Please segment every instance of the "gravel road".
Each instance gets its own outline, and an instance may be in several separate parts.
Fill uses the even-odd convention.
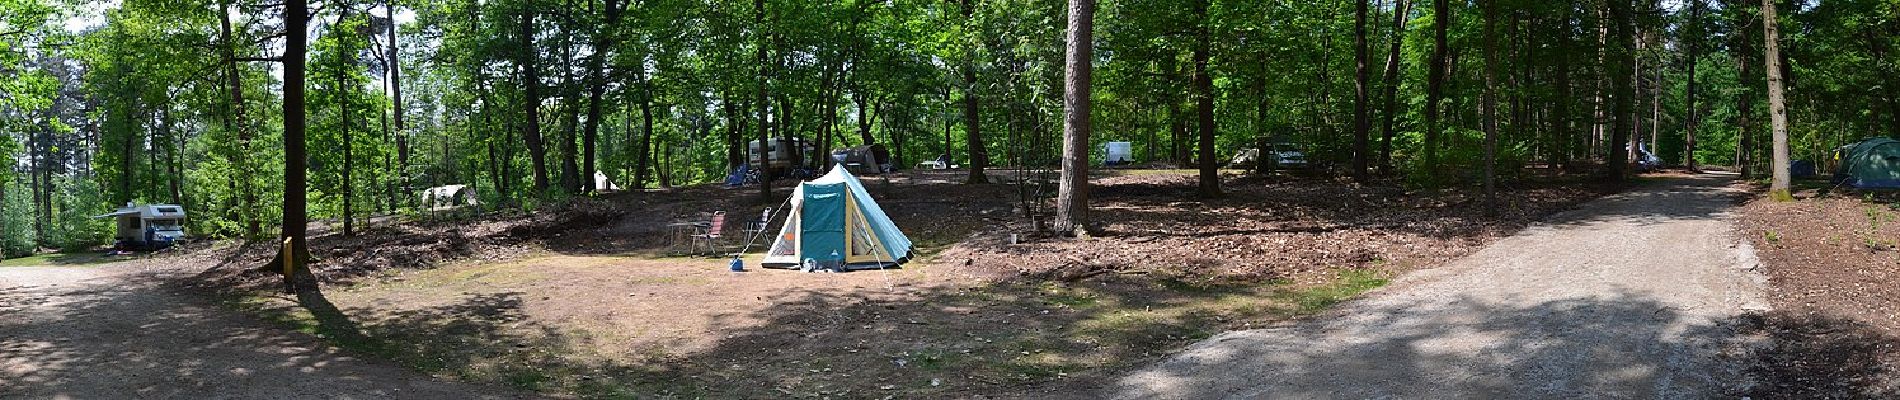
[[[89,267],[0,267],[0,398],[43,399],[493,399],[526,397],[509,391],[439,381],[404,368],[350,357],[310,336],[285,330],[168,292],[153,285],[161,276],[132,265],[119,264]]]
[[[1561,398],[1725,398],[1749,383],[1744,373],[1748,350],[1760,345],[1760,339],[1734,333],[1750,315],[1768,309],[1752,249],[1733,236],[1729,211],[1735,202],[1732,176],[1699,175],[1650,179],[1630,191],[1591,202],[1503,240],[1448,266],[1409,274],[1365,298],[1342,305],[1328,315],[1280,328],[1230,332],[1205,340],[1168,359],[1121,378],[1097,397],[1132,399],[1258,398],[1263,399]]]

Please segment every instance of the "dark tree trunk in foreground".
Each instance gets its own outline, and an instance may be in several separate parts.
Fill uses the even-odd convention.
[[[1199,181],[1198,194],[1202,197],[1218,197],[1222,195],[1221,183],[1215,153],[1214,143],[1216,126],[1214,112],[1215,100],[1213,90],[1213,79],[1209,70],[1209,61],[1211,54],[1211,22],[1208,10],[1210,0],[1198,0],[1195,4],[1195,10],[1199,26],[1195,45],[1192,56],[1194,65],[1194,90],[1198,105],[1199,135]]]
[[[523,134],[531,158],[534,196],[538,197],[545,194],[549,183],[545,144],[540,130],[539,111],[541,100],[539,91],[540,81],[538,66],[538,56],[535,43],[535,5],[530,1],[523,10],[519,31],[524,47],[520,50],[520,65],[524,90],[523,109],[526,119]]]
[[[1069,4],[1064,102],[1064,132],[1062,166],[1056,204],[1057,216],[1053,229],[1059,232],[1076,232],[1086,228],[1088,205],[1089,136],[1091,132],[1092,82],[1092,37],[1095,0],[1070,0]]]
[[[1441,128],[1439,119],[1440,103],[1443,98],[1444,84],[1447,71],[1447,60],[1449,56],[1448,27],[1450,23],[1450,10],[1448,1],[1434,0],[1434,48],[1432,53],[1427,86],[1427,98],[1424,118],[1427,126],[1423,146],[1425,168],[1430,173],[1437,173],[1437,152],[1441,138]]]
[[[403,169],[408,165],[410,151],[406,133],[406,125],[404,117],[404,98],[402,90],[397,28],[394,6],[396,0],[385,0],[385,12],[390,21],[388,25],[388,85],[392,94],[392,118],[394,122],[397,159],[395,173],[400,186],[408,188],[408,175]],[[392,210],[400,206],[396,204],[390,204]]]
[[[760,184],[760,202],[771,202],[771,190],[768,153],[764,150],[768,144],[767,139],[768,128],[765,120],[768,113],[769,98],[767,92],[767,62],[765,26],[765,0],[755,0],[754,30],[756,51],[756,66],[758,70],[758,79],[756,88],[757,104],[757,139],[761,149],[758,153],[758,173],[762,178]]]
[[[306,263],[309,258],[306,236],[307,231],[306,178],[306,150],[305,57],[307,52],[308,8],[306,0],[286,0],[285,7],[286,44],[283,56],[283,102],[285,187],[283,191],[282,236],[290,247],[292,265],[283,269],[291,273],[285,276],[287,287],[298,290],[315,289],[314,287],[301,287],[295,283],[293,277],[299,274],[309,274]]]
[[[1696,146],[1697,132],[1700,122],[1700,112],[1697,106],[1697,67],[1699,63],[1699,45],[1702,39],[1700,35],[1703,31],[1701,28],[1702,0],[1690,0],[1691,18],[1690,24],[1694,27],[1690,31],[1690,35],[1684,39],[1687,43],[1688,59],[1687,65],[1686,100],[1687,104],[1686,111],[1688,116],[1686,125],[1684,159],[1686,167],[1691,171],[1699,171],[1696,155]]]
[[[340,122],[342,141],[342,154],[343,162],[341,178],[342,194],[342,223],[344,236],[354,236],[354,189],[352,177],[353,167],[353,135],[349,94],[351,90],[347,82],[347,74],[350,64],[347,57],[351,52],[345,51],[337,55],[336,72],[335,76],[337,85],[334,90],[340,114]],[[347,7],[339,18],[338,23],[350,17]]]
[[[1397,112],[1397,91],[1400,85],[1399,78],[1400,59],[1406,24],[1409,3],[1405,0],[1397,0],[1394,11],[1393,26],[1393,37],[1389,50],[1383,77],[1385,88],[1383,119],[1383,130],[1379,163],[1382,173],[1388,173],[1391,167],[1392,143],[1395,137],[1394,128]]]
[[[1358,0],[1356,4],[1354,37],[1355,67],[1353,147],[1352,174],[1355,181],[1363,183],[1369,180],[1370,122],[1369,111],[1369,87],[1370,81],[1369,52],[1366,28],[1369,4],[1370,0]]]
[[[1763,19],[1765,72],[1767,76],[1769,108],[1771,123],[1771,138],[1772,142],[1770,198],[1778,200],[1791,199],[1790,194],[1791,179],[1789,170],[1790,160],[1788,137],[1788,120],[1785,102],[1783,75],[1780,63],[1780,46],[1778,42],[1778,19],[1774,0],[1763,0],[1761,13]]]
[[[1607,66],[1612,89],[1611,119],[1610,138],[1605,145],[1607,152],[1607,179],[1614,182],[1620,182],[1626,179],[1630,149],[1626,146],[1630,140],[1635,119],[1633,103],[1635,93],[1633,87],[1635,56],[1633,51],[1632,18],[1630,0],[1610,0],[1608,7],[1612,31],[1608,37],[1611,42],[1606,47],[1612,58]]]
[[[966,149],[969,155],[969,173],[966,183],[989,183],[984,170],[988,165],[988,156],[980,122],[980,109],[974,43],[972,43],[962,67],[964,90],[963,106],[966,131]],[[973,17],[975,4],[973,0],[962,0],[962,13],[967,26],[976,26]]]
[[[1484,161],[1483,169],[1484,203],[1486,211],[1493,214],[1497,213],[1496,191],[1495,150],[1498,131],[1498,103],[1497,98],[1498,70],[1496,21],[1498,17],[1497,0],[1481,0],[1484,14],[1483,42],[1484,50],[1484,82],[1482,112],[1484,135]]]

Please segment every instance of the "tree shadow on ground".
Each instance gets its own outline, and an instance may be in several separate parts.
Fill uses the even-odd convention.
[[[1625,293],[1609,298],[1579,298],[1523,304],[1491,302],[1468,298],[1442,303],[1398,304],[1289,327],[1224,334],[1190,348],[1174,358],[1116,381],[1102,392],[1072,386],[1027,397],[1106,398],[1714,398],[1750,395],[1760,398],[1890,398],[1895,395],[1881,360],[1899,340],[1847,320],[1715,315],[1682,310],[1643,296]],[[1857,335],[1834,338],[1763,336],[1762,331],[1853,330]]]
[[[359,355],[322,345],[309,336],[247,318],[231,316],[221,307],[170,294],[162,277],[131,272],[131,277],[90,278],[0,288],[0,393],[17,398],[380,398],[397,397],[427,399],[516,398],[521,394],[430,380],[408,370],[360,359]]]

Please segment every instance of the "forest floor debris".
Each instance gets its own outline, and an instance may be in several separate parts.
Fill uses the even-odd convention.
[[[376,226],[350,238],[330,234],[310,240],[331,301],[371,340],[347,346],[442,376],[583,397],[637,396],[966,398],[1008,393],[1027,384],[1097,381],[1224,330],[1271,325],[1311,313],[1383,284],[1393,274],[1454,259],[1532,222],[1610,192],[1612,187],[1564,179],[1533,180],[1502,190],[1500,216],[1486,217],[1476,193],[1464,190],[1426,192],[1299,177],[1228,177],[1224,199],[1195,199],[1191,171],[1108,172],[1096,180],[1097,231],[1086,239],[1036,234],[1018,196],[1027,186],[952,184],[953,176],[914,175],[889,181],[866,179],[874,195],[919,245],[920,259],[898,270],[810,275],[773,269],[732,275],[718,259],[673,257],[666,237],[669,223],[699,219],[704,211],[727,210],[730,225],[760,210],[756,189],[691,188],[600,196],[545,212]],[[274,294],[276,275],[253,268],[271,256],[269,248],[209,247],[178,256],[182,261],[224,264],[199,275],[198,288],[219,291],[232,305],[308,331],[335,337],[287,298]]]
[[[1764,315],[1757,328],[1774,340],[1775,348],[1762,354],[1757,398],[1900,398],[1900,364],[1900,246],[1900,199],[1893,194],[1843,193],[1831,190],[1824,182],[1804,182],[1795,202],[1778,202],[1760,197],[1741,207],[1740,228],[1756,249],[1772,287],[1768,295],[1774,311]]]

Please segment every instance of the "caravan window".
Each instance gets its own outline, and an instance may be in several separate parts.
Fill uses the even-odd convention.
[[[176,230],[180,221],[176,219],[155,219],[150,221],[155,229],[164,230]]]
[[[177,207],[157,207],[156,210],[161,213],[179,213],[182,211]]]

